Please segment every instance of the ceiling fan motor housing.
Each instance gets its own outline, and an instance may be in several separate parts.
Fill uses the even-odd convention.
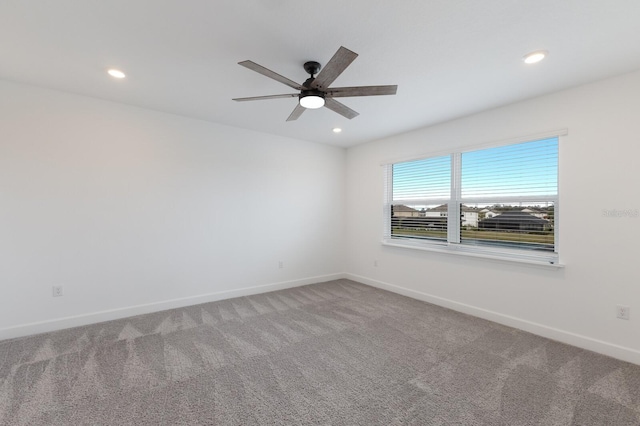
[[[313,76],[319,73],[319,72],[321,68],[321,64],[315,61],[309,61],[304,63],[304,67],[305,71]]]

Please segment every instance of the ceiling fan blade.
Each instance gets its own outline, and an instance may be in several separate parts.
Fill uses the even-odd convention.
[[[299,84],[283,76],[260,65],[250,60],[246,60],[238,63],[240,65],[273,79],[288,86],[298,90],[302,90],[302,86]]]
[[[273,99],[286,98],[297,97],[300,95],[298,94],[282,94],[280,95],[273,95],[261,96],[253,97],[235,98],[231,100],[242,102],[245,101],[264,100]]]
[[[326,89],[350,64],[355,60],[358,55],[354,52],[341,46],[338,50],[326,65],[320,72],[311,84],[311,89]]]
[[[397,91],[397,85],[385,85],[383,86],[367,86],[349,87],[331,88],[326,91],[326,96],[337,97],[349,97],[364,96],[387,95],[395,95]]]
[[[345,105],[331,98],[325,98],[325,104],[324,106],[333,111],[349,119],[352,119],[359,115],[359,113],[351,109]]]
[[[298,119],[306,109],[306,108],[303,107],[298,103],[286,121],[293,121]]]

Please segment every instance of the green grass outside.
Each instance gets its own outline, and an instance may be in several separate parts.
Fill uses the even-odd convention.
[[[461,239],[468,239],[502,241],[520,242],[554,245],[554,237],[553,232],[541,235],[530,233],[507,232],[491,231],[469,230],[461,230]],[[438,238],[447,240],[447,231],[410,229],[394,227],[392,230],[392,236],[405,236],[429,238]]]

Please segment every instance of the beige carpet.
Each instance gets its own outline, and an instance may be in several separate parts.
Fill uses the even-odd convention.
[[[501,425],[640,425],[640,367],[344,279],[315,285],[172,310],[19,339],[0,342],[0,425]]]

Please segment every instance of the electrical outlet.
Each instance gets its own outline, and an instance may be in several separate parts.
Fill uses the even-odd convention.
[[[617,318],[627,320],[629,320],[630,316],[630,307],[628,306],[621,305],[617,305],[616,310],[617,314]]]
[[[52,293],[53,297],[58,297],[63,296],[63,287],[61,286],[53,286],[52,289]]]
[[[284,266],[283,261],[279,261],[279,265],[278,263],[279,269],[282,269]]]

